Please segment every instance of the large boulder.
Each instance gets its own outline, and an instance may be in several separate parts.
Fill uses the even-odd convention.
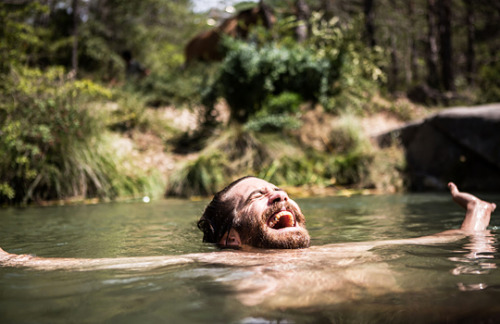
[[[420,121],[408,124],[400,128],[381,135],[377,138],[379,145],[386,146],[398,141],[402,144],[406,152],[407,168],[407,173],[410,184],[410,189],[415,190],[444,189],[449,181],[454,181],[462,190],[477,190],[500,191],[500,104],[492,104],[482,106],[449,108]]]

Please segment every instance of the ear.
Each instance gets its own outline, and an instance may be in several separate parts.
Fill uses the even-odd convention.
[[[219,247],[224,248],[230,248],[237,249],[241,247],[241,241],[239,233],[233,228],[231,228],[229,232],[226,232],[218,243]]]

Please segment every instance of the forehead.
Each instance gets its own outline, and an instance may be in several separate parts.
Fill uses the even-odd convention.
[[[258,189],[269,188],[275,188],[276,186],[264,180],[258,178],[254,178],[252,177],[250,178],[246,178],[239,182],[230,189],[229,193],[233,195],[235,195],[244,196],[249,194]]]

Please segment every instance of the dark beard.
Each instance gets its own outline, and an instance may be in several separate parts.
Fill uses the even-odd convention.
[[[255,223],[251,224],[247,230],[249,234],[247,238],[247,243],[252,246],[260,248],[283,249],[296,249],[309,247],[310,241],[310,237],[305,227],[305,218],[300,211],[291,204],[287,202],[281,202],[275,204],[268,209],[261,219],[257,219]],[[296,226],[280,230],[271,229],[267,224],[269,217],[282,209],[283,207],[293,213],[296,221]]]

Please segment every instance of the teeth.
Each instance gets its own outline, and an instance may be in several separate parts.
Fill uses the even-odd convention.
[[[280,211],[280,212],[276,214],[268,221],[268,225],[272,228],[276,227],[275,226],[279,221],[281,217],[285,215],[289,215],[292,217],[294,216],[288,211]],[[293,219],[293,225],[295,225],[295,219]]]

